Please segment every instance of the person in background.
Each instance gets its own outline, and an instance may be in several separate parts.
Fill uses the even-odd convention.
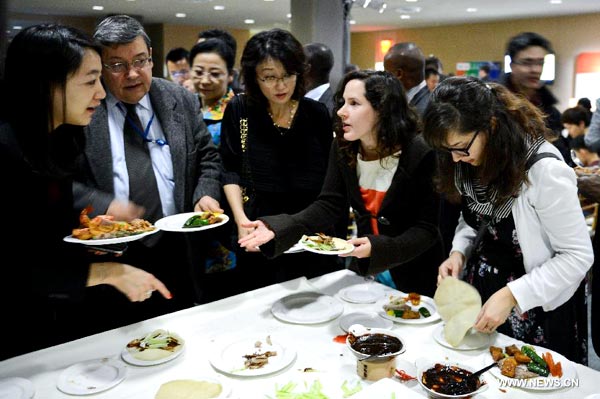
[[[431,68],[427,68],[425,71],[425,80],[427,84],[427,86],[430,92],[432,92],[439,83],[440,79],[440,75],[439,74],[436,70]]]
[[[310,43],[304,46],[304,50],[306,57],[308,66],[305,73],[306,88],[307,92],[305,96],[323,103],[327,108],[331,116],[332,115],[334,106],[333,97],[333,92],[330,86],[330,73],[334,65],[334,57],[332,52],[325,44],[319,43]]]
[[[500,82],[512,92],[521,95],[541,110],[545,115],[545,122],[549,131],[545,137],[558,148],[568,165],[575,166],[570,156],[568,140],[561,135],[562,127],[560,119],[561,113],[555,106],[557,100],[541,79],[545,56],[554,52],[550,42],[542,36],[533,32],[523,32],[509,39],[506,49],[506,54],[510,56],[511,62],[511,72],[504,75]]]
[[[444,72],[443,68],[443,64],[439,58],[433,55],[431,55],[425,58],[425,69],[433,69],[437,71],[440,77],[440,81],[451,75],[445,75]]]
[[[306,234],[318,231],[333,223],[337,215],[347,212],[348,200],[354,212],[359,236],[348,241],[356,247],[348,256],[352,256],[354,263],[350,266],[364,275],[389,270],[397,289],[406,292],[415,292],[432,296],[435,291],[435,279],[437,267],[443,258],[440,235],[437,224],[439,202],[431,181],[436,169],[436,154],[424,141],[419,133],[418,115],[408,104],[401,84],[392,73],[364,70],[346,74],[336,94],[336,138],[330,150],[328,171],[318,199],[299,213],[259,217],[257,221],[244,224],[257,230],[239,240],[244,248],[259,247],[271,256],[279,255]]]
[[[5,65],[5,84],[0,111],[0,179],[6,189],[0,199],[0,205],[5,212],[3,219],[11,231],[2,240],[1,247],[6,254],[23,247],[25,241],[34,240],[33,247],[19,255],[18,264],[5,264],[2,277],[6,283],[0,294],[3,317],[10,322],[10,334],[16,341],[0,348],[0,360],[85,336],[80,318],[71,319],[64,313],[75,303],[84,300],[88,286],[111,285],[125,301],[145,301],[149,292],[156,290],[166,298],[171,297],[168,289],[157,279],[145,271],[107,257],[94,255],[81,245],[67,243],[62,239],[79,226],[79,213],[73,211],[72,182],[75,158],[80,153],[84,126],[90,123],[91,117],[106,94],[100,82],[101,67],[100,49],[87,34],[63,25],[44,24],[25,28],[16,35],[8,47]],[[52,60],[51,65],[40,69],[36,59]],[[97,325],[97,332],[105,330],[107,326]],[[95,324],[92,316],[86,323]],[[44,223],[51,216],[52,223]]]
[[[234,97],[226,108],[221,128],[221,153],[225,170],[223,179],[224,189],[238,229],[238,237],[242,238],[253,231],[247,224],[258,217],[283,213],[295,213],[305,208],[316,199],[322,186],[327,164],[327,156],[333,137],[329,113],[323,104],[304,97],[304,76],[306,61],[302,46],[291,33],[279,28],[258,33],[249,40],[243,52],[241,63],[243,80],[246,86],[246,94]],[[268,260],[254,247],[238,253],[238,267],[243,276],[238,282],[241,290],[247,290],[303,276],[310,278],[339,269],[335,257],[321,256],[307,252],[290,253],[278,259]]]
[[[591,118],[587,134],[584,136],[586,144],[590,149],[590,150],[598,152],[600,151],[600,97],[596,101],[596,106],[595,110],[592,115]]]
[[[592,109],[592,107],[590,99],[586,97],[583,97],[577,100],[577,106],[580,106],[587,110],[590,114],[590,118],[591,117]]]
[[[235,96],[231,86],[234,61],[234,54],[231,48],[222,39],[212,38],[195,44],[190,53],[190,62],[192,66],[192,78],[196,91],[200,95],[203,118],[212,137],[213,142],[218,149],[221,143],[221,126],[224,113],[228,103]],[[235,294],[234,287],[230,282],[236,278],[235,270],[237,263],[237,256],[233,249],[236,247],[237,236],[234,223],[229,223],[217,229],[212,229],[204,233],[206,239],[202,239],[202,244],[207,244],[206,251],[203,297],[203,301],[213,301]],[[226,200],[223,207],[226,214],[231,214],[231,210],[227,206]]]
[[[425,58],[420,48],[415,43],[405,42],[403,43],[398,43],[392,46],[384,58],[384,68],[399,79],[403,86],[410,104],[416,108],[419,115],[423,114],[429,102],[430,93],[425,80]]]
[[[167,54],[166,59],[166,64],[170,80],[180,85],[193,92],[195,91],[190,77],[190,66],[188,62],[189,52],[183,48],[179,47],[170,50]]]
[[[208,30],[201,31],[198,35],[197,43],[210,39],[219,39],[225,42],[231,49],[234,55],[234,60],[237,53],[237,42],[233,35],[226,30],[218,29],[210,29]],[[230,85],[234,92],[235,93],[239,93],[244,91],[244,87],[239,78],[239,74],[238,70],[234,68],[232,75],[232,81]]]
[[[477,288],[484,303],[474,326],[479,332],[491,333],[496,330],[527,343],[539,345],[556,351],[574,361],[585,364],[587,360],[587,311],[583,280],[593,261],[593,253],[589,235],[578,198],[575,172],[561,160],[560,152],[544,139],[546,128],[542,113],[529,102],[513,94],[502,85],[482,82],[474,77],[444,79],[433,94],[431,103],[424,117],[424,138],[432,147],[447,152],[440,165],[440,188],[445,192],[462,198],[462,211],[449,258],[439,266],[439,280],[448,276],[459,277],[466,271],[465,279]]]
[[[563,126],[568,132],[569,137],[572,139],[576,137],[585,135],[587,131],[590,124],[590,120],[591,116],[586,109],[580,106],[575,106],[577,107],[570,108],[564,111],[561,115],[561,122]]]
[[[355,64],[347,64],[344,68],[344,74],[348,74],[347,73],[360,70],[360,68]]]
[[[479,66],[478,73],[478,78],[484,82],[491,81],[490,76],[490,65],[486,64],[482,64]]]
[[[581,165],[578,166],[590,167],[595,166],[600,166],[600,157],[597,152],[590,151],[589,147],[586,146],[584,136],[580,135],[571,140],[570,144],[572,149],[575,153],[576,158],[580,161]]]
[[[102,20],[95,30],[94,38],[102,44],[102,77],[107,93],[86,131],[85,151],[79,162],[79,176],[74,188],[75,208],[80,210],[91,205],[95,214],[113,215],[116,220],[129,220],[140,217],[152,223],[166,216],[195,211],[223,212],[219,203],[221,188],[220,180],[222,168],[219,156],[200,114],[200,104],[196,96],[175,83],[159,78],[152,78],[152,49],[150,40],[140,23],[128,15],[113,15]],[[155,295],[142,306],[132,308],[117,297],[109,301],[97,301],[97,317],[107,317],[107,322],[122,325],[189,307],[201,301],[200,279],[204,269],[195,270],[196,258],[204,254],[194,252],[199,233],[160,232],[149,237],[129,243],[123,258],[142,265],[170,287],[174,299],[168,302]]]

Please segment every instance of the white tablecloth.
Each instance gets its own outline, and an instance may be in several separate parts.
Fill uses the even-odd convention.
[[[176,332],[186,340],[186,351],[172,362],[149,367],[127,366],[127,375],[124,381],[107,391],[95,394],[93,398],[138,398],[151,399],[163,382],[176,379],[214,376],[218,373],[210,364],[208,355],[216,346],[245,337],[263,338],[268,335],[293,346],[297,353],[297,358],[290,366],[274,374],[250,378],[221,376],[226,385],[232,389],[231,398],[245,399],[275,397],[275,384],[281,386],[289,382],[295,382],[304,387],[303,383],[317,380],[324,386],[323,390],[332,398],[342,398],[341,384],[346,380],[353,385],[359,380],[363,387],[361,398],[369,397],[369,389],[373,388],[373,399],[385,399],[395,392],[398,399],[407,385],[386,382],[375,385],[359,378],[355,372],[356,360],[345,345],[334,342],[332,338],[343,333],[339,326],[339,318],[329,322],[313,325],[301,325],[285,323],[274,318],[270,310],[275,301],[290,294],[305,291],[318,291],[338,297],[339,289],[365,281],[347,269],[309,280],[302,278],[271,286],[95,335],[0,362],[0,377],[23,377],[33,382],[36,392],[35,398],[74,398],[59,391],[56,386],[59,375],[66,368],[78,362],[107,357],[118,359],[122,349],[131,339],[158,328],[163,328]],[[457,351],[439,345],[432,337],[432,332],[439,326],[439,322],[421,325],[394,324],[393,329],[401,334],[406,344],[406,351],[398,360],[412,363],[419,358],[454,361],[478,368],[484,365],[487,348],[471,351]],[[497,380],[487,372],[486,378],[490,388],[477,398],[525,399],[532,398],[582,399],[588,395],[600,392],[600,372],[575,363],[579,387],[542,392],[500,387]],[[353,304],[340,300],[344,306],[344,314],[357,311],[376,312],[375,304]],[[407,386],[414,394],[426,397],[425,391],[413,382]],[[508,340],[506,336],[497,335],[495,344],[502,345]],[[307,367],[315,371],[304,372]],[[390,394],[382,396],[389,389]]]

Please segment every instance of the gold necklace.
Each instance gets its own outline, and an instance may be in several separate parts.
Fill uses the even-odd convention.
[[[290,129],[296,109],[298,105],[298,101],[296,100],[291,100],[290,103],[291,104],[289,118],[287,122],[286,126],[281,125],[276,123],[276,119],[270,110],[268,113],[271,118],[273,122],[273,124],[280,134],[283,135]],[[281,130],[284,129],[286,130]]]

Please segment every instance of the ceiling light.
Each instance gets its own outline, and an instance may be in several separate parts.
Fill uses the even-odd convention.
[[[369,4],[371,1],[372,0],[365,0],[363,6],[363,8],[367,8]]]
[[[244,22],[246,24],[254,24],[255,22],[255,20],[253,19],[245,19]]]
[[[350,19],[349,24],[353,25],[357,23],[356,22],[355,20],[351,20]]]
[[[104,8],[103,6],[93,6],[92,9],[97,11],[101,11],[105,9]]]
[[[21,30],[22,28],[22,26],[13,26],[13,29],[16,30]]]
[[[274,0],[263,0],[266,2],[272,2],[276,0]]]
[[[383,13],[387,7],[387,4],[385,3],[384,2],[379,10],[379,13]]]
[[[186,16],[186,14],[184,13],[177,13],[174,15],[178,18],[185,18]]]
[[[411,16],[409,15],[404,14],[400,16],[401,19],[406,20],[411,18]]]
[[[225,10],[225,6],[221,5],[216,5],[212,8],[214,8],[214,10],[219,11]]]
[[[416,2],[419,0],[404,0],[407,2]]]
[[[562,0],[550,0],[550,4],[562,4]]]
[[[477,12],[477,8],[469,7],[471,8],[467,8],[466,11],[471,13],[473,12]]]
[[[129,2],[133,2],[137,0],[135,0],[126,0]]]
[[[291,17],[292,19],[292,15],[293,14],[290,13],[286,14],[286,18],[290,19]]]

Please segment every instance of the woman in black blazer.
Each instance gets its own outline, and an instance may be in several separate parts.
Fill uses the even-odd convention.
[[[438,227],[439,199],[434,190],[432,179],[436,166],[435,152],[425,144],[419,133],[418,118],[413,108],[408,105],[404,91],[399,81],[389,73],[374,71],[357,71],[346,75],[337,94],[336,138],[330,150],[328,170],[322,190],[317,200],[304,210],[293,215],[281,215],[262,217],[248,225],[254,232],[240,240],[240,245],[249,248],[259,247],[266,256],[277,256],[297,242],[302,235],[321,231],[330,225],[346,211],[348,202],[354,211],[358,229],[358,237],[350,240],[356,249],[348,255],[353,257],[353,268],[363,274],[373,274],[389,270],[397,289],[407,292],[411,291],[433,296],[436,286],[437,267],[443,259],[440,235]]]

